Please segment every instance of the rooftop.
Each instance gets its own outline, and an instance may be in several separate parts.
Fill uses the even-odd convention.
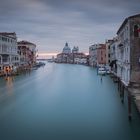
[[[14,32],[0,32],[0,35],[7,37],[9,37],[13,39],[16,39],[16,33]]]
[[[18,44],[21,45],[32,45],[37,46],[35,44],[27,41],[22,40],[24,41],[19,41]]]
[[[140,17],[140,14],[135,14],[137,15],[130,16],[126,18],[122,24],[117,32],[118,35],[119,33],[122,29],[124,26],[128,21],[129,20],[133,18]]]

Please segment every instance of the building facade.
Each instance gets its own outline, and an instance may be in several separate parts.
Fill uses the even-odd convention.
[[[93,67],[95,67],[99,65],[106,65],[106,45],[104,44],[95,44],[89,47],[89,65]]]
[[[74,64],[87,64],[87,56],[83,53],[76,53],[72,54],[72,56],[74,60]]]
[[[99,47],[97,49],[97,65],[106,65],[106,45],[104,44],[99,44]]]
[[[89,65],[93,67],[96,67],[97,65],[97,49],[99,46],[99,44],[93,44],[95,45],[91,45],[89,48]]]
[[[68,44],[67,41],[63,49],[62,53],[66,54],[70,54],[71,53],[71,49]]]
[[[111,51],[110,48],[111,50],[111,45],[113,41],[111,38],[110,40],[106,40],[105,44],[106,46],[106,64],[110,65],[111,61],[111,56],[110,55]]]
[[[57,55],[56,62],[59,63],[73,63],[72,55],[67,53],[61,53]]]
[[[123,82],[127,85],[133,85],[133,83],[139,83],[140,85],[140,29],[140,14],[139,14],[137,15],[136,15],[126,18],[120,27],[117,33],[118,37],[118,56],[119,58],[117,63],[118,67],[118,75]]]
[[[78,53],[79,51],[79,47],[78,46],[76,47],[74,46],[72,50],[72,53]]]
[[[36,45],[33,43],[26,41],[22,41],[18,42],[18,51],[20,58],[20,65],[27,66],[27,65],[31,65],[31,66],[35,64],[36,62]]]
[[[84,53],[80,53],[79,51],[79,47],[73,47],[72,52],[71,49],[68,44],[69,43],[66,43],[62,51],[62,53],[59,53],[56,58],[55,61],[55,62],[60,63],[64,63],[79,64],[87,64],[87,57]]]
[[[0,34],[0,70],[4,70],[5,67],[8,67],[12,69],[14,67],[18,66],[19,64],[19,57],[17,49],[17,40],[16,33],[12,33],[2,32]]]
[[[114,73],[117,77],[117,68],[118,54],[118,38],[116,37],[114,38],[113,38],[112,42],[110,44],[110,53],[109,51],[110,57],[110,65],[112,73]]]

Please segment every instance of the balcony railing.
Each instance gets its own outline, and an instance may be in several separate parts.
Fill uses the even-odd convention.
[[[15,51],[1,51],[0,49],[0,54],[15,54],[15,55],[19,53]]]

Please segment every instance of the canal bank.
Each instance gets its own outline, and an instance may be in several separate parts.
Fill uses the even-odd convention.
[[[134,82],[132,84],[132,82],[128,85],[114,73],[112,72],[111,71],[110,76],[115,84],[116,83],[117,83],[118,89],[120,96],[120,98],[123,105],[124,101],[124,96],[126,93],[127,99],[127,101],[126,101],[128,105],[128,118],[130,122],[132,119],[132,115],[133,117],[132,112],[132,102],[134,102],[138,112],[140,115],[140,85],[138,83]]]
[[[124,104],[121,103],[117,85],[113,83],[112,79],[108,76],[104,76],[101,81],[100,76],[97,76],[97,71],[94,69],[86,66],[65,64],[59,64],[49,63],[44,67],[25,75],[20,75],[12,80],[10,79],[7,81],[1,78],[0,82],[0,138],[3,140],[16,139],[20,140],[25,139],[35,140],[36,139],[45,139],[54,140],[58,139],[87,140],[95,139],[100,140],[104,139],[111,140],[125,140],[123,139],[132,140],[139,140],[140,138],[139,129],[140,131],[140,121],[139,116],[133,104],[132,107],[133,115],[131,123],[127,120],[127,105],[125,101]],[[127,100],[126,96],[124,96],[124,100]]]

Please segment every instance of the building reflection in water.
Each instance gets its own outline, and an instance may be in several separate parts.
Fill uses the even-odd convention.
[[[6,86],[7,94],[9,95],[13,94],[13,85],[14,77],[11,76],[10,78],[9,75],[6,79]]]

